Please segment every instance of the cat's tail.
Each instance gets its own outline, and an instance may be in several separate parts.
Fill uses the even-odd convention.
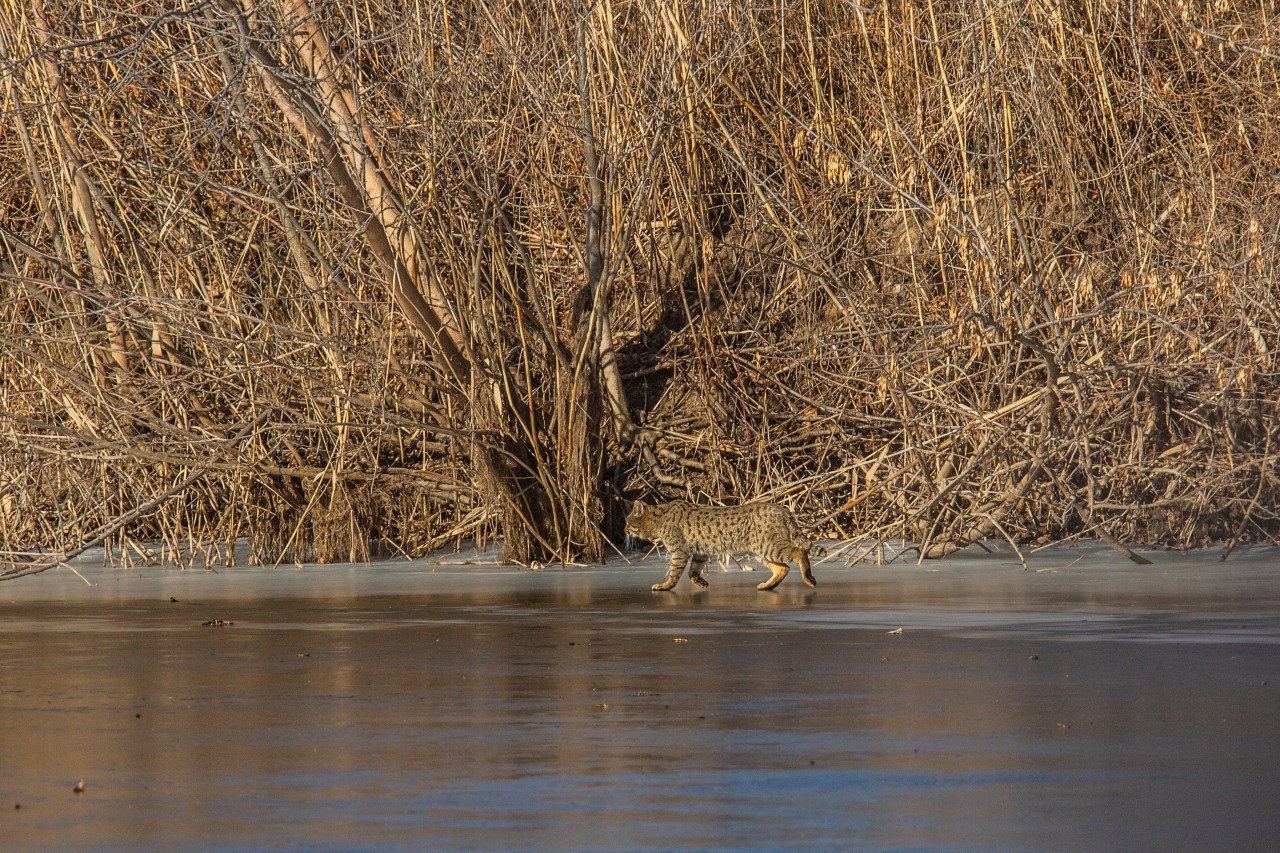
[[[797,534],[792,539],[792,544],[794,548],[794,559],[800,565],[805,583],[811,587],[816,587],[817,583],[812,571],[810,556],[826,556],[826,550],[814,542],[802,537]]]
[[[797,552],[804,552],[808,557],[819,558],[827,557],[828,553],[822,545],[798,535],[792,538],[792,546],[797,549]]]

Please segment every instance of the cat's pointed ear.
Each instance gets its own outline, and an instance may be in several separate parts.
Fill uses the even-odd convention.
[[[633,504],[632,515],[637,517],[642,515],[648,510],[648,505],[642,500],[638,500]]]

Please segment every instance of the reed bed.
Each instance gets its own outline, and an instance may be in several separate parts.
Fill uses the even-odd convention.
[[[1175,547],[1276,540],[1280,398],[1277,236],[1280,232],[1280,30],[1275,3],[1163,2],[775,2],[313,2],[72,2],[0,5],[0,555],[11,577],[41,570],[92,544],[107,543],[121,559],[227,563],[235,539],[250,537],[255,561],[361,560],[501,536],[509,561],[602,559],[631,498],[779,499],[824,537],[918,542],[914,555],[935,557],[990,537],[1025,546],[1079,537]]]

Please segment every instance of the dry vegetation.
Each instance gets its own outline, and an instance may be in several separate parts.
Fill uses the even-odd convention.
[[[1020,543],[1083,536],[1180,546],[1277,538],[1280,173],[1280,27],[1275,3],[919,0],[740,3],[405,1],[4,2],[0,10],[0,552],[15,577],[104,539],[149,559],[140,541],[208,558],[246,534],[259,561],[366,558],[371,546],[414,554],[463,537],[503,535],[510,560],[602,558],[628,498],[685,495],[706,501],[772,495],[825,536],[914,539],[931,556],[992,536]]]

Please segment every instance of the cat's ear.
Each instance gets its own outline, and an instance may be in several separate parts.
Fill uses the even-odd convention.
[[[632,515],[637,517],[642,515],[647,511],[648,507],[646,503],[642,500],[638,500],[633,504]]]

